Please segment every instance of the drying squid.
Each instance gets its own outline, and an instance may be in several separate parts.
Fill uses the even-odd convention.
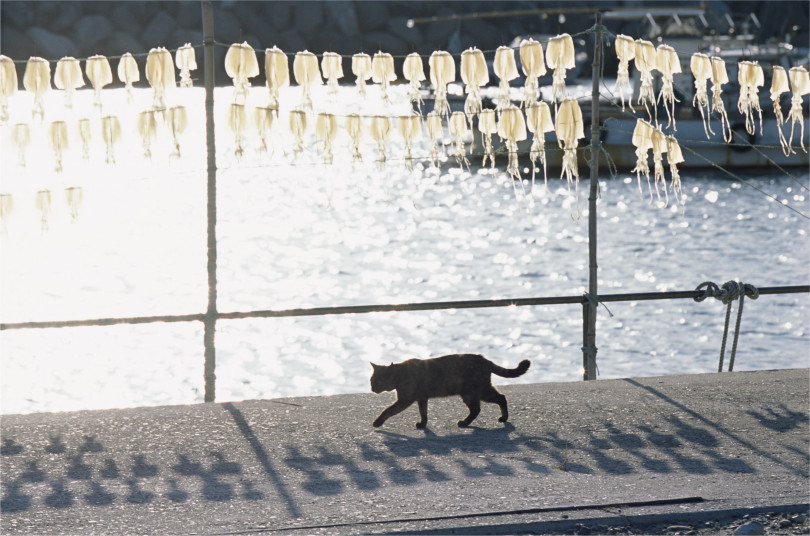
[[[157,133],[157,121],[155,117],[155,113],[151,110],[146,110],[139,113],[136,123],[136,126],[141,139],[142,146],[144,150],[144,157],[148,159],[151,158],[151,145],[155,138]]]
[[[648,104],[656,101],[653,86],[653,78],[652,71],[657,68],[656,62],[657,56],[655,46],[649,41],[640,39],[635,41],[635,55],[634,59],[635,65],[640,74],[641,86],[640,84],[638,103],[643,104],[651,122],[652,118]]]
[[[132,88],[132,83],[141,80],[137,63],[131,53],[127,52],[120,58],[117,69],[118,78],[125,86],[127,93],[128,102],[131,103],[133,99]]]
[[[468,131],[468,128],[465,113],[458,111],[452,113],[448,121],[448,128],[451,134],[455,136],[456,145],[455,154],[456,160],[461,168],[466,164],[469,170],[469,162],[465,154],[466,151],[463,138]]]
[[[376,115],[371,118],[369,132],[370,137],[376,142],[380,158],[378,159],[381,166],[387,161],[385,144],[390,131],[390,122],[387,116]]]
[[[240,43],[235,43],[230,46],[225,57],[225,70],[227,75],[232,79],[234,86],[234,103],[245,103],[250,85],[249,79],[259,75],[259,69],[258,60],[255,51],[247,42]]]
[[[676,165],[685,161],[679,144],[677,140],[674,136],[669,135],[666,137],[667,151],[667,158],[669,165],[671,176],[671,184],[670,188],[674,193],[679,204],[683,206],[683,201],[680,177],[679,172]]]
[[[405,79],[409,81],[409,102],[416,103],[421,116],[421,106],[423,102],[420,93],[421,82],[426,79],[424,72],[423,63],[421,57],[418,53],[414,52],[407,55],[403,64],[403,72]]]
[[[91,84],[94,90],[94,105],[101,107],[101,91],[103,87],[113,82],[112,71],[108,59],[102,55],[95,55],[88,58],[86,62],[85,70],[87,77]]]
[[[656,129],[648,122],[642,119],[638,119],[632,136],[632,143],[636,148],[635,152],[637,160],[636,165],[632,171],[637,173],[637,181],[640,194],[643,200],[643,192],[641,184],[641,176],[643,175],[647,178],[648,188],[650,192],[650,196],[652,196],[652,188],[650,184],[649,176],[648,151],[653,148],[653,137]]]
[[[530,150],[530,158],[532,162],[532,194],[534,190],[536,160],[539,158],[543,168],[545,189],[549,191],[547,184],[547,172],[545,152],[545,144],[544,133],[555,131],[551,116],[550,107],[543,101],[534,103],[526,108],[527,127],[529,132],[533,133],[533,138]]]
[[[276,46],[271,49],[265,49],[265,68],[266,82],[269,92],[269,106],[271,109],[278,110],[279,104],[279,89],[290,85],[289,67],[286,54]]]
[[[445,51],[434,51],[429,58],[430,76],[431,82],[435,89],[434,111],[436,111],[440,117],[445,117],[449,115],[450,111],[450,106],[447,97],[447,85],[455,80],[455,61],[452,55]]]
[[[15,66],[13,60],[6,56],[0,54],[0,123],[4,123],[9,120],[8,105],[8,99],[14,95],[18,88],[18,79]]]
[[[362,155],[359,148],[363,133],[363,125],[361,117],[357,113],[353,113],[346,116],[345,128],[350,139],[352,151],[352,161],[355,162],[362,161]]]
[[[67,109],[72,107],[72,100],[75,89],[85,85],[79,61],[71,57],[64,57],[57,62],[54,74],[54,84],[57,89],[64,90],[65,94],[65,101],[64,105]]]
[[[367,53],[358,53],[352,56],[352,72],[356,78],[356,84],[359,94],[365,96],[366,92],[366,81],[372,77],[371,58]]]
[[[311,90],[312,86],[323,84],[318,64],[317,58],[313,53],[306,51],[296,53],[293,65],[293,72],[297,84],[302,87],[302,93],[303,97],[302,106],[304,110],[312,110]]]
[[[373,57],[371,66],[372,70],[372,81],[380,85],[381,95],[383,102],[389,103],[388,90],[390,83],[397,79],[394,67],[394,62],[392,54],[381,52],[376,52]]]
[[[306,113],[300,110],[294,110],[289,112],[289,127],[294,139],[293,153],[297,156],[299,154],[303,151],[303,144],[304,142],[303,138],[306,130],[307,122]]]
[[[90,122],[90,118],[82,118],[78,120],[78,129],[79,137],[81,141],[82,145],[82,158],[85,160],[89,160],[89,150],[91,135]]]
[[[578,181],[577,150],[578,140],[584,138],[584,126],[580,107],[576,99],[566,98],[561,104],[555,119],[555,130],[560,148],[564,149],[562,164],[562,174],[567,178],[569,197],[571,193],[571,181],[575,183],[574,195],[576,199],[577,209],[577,220],[580,215],[578,193]]]
[[[152,48],[147,57],[145,72],[147,80],[154,91],[153,104],[153,109],[161,111],[166,109],[165,93],[168,89],[172,89],[176,87],[176,83],[174,69],[174,64],[170,53],[164,47]]]
[[[342,58],[339,54],[332,52],[325,52],[322,57],[321,64],[321,68],[323,73],[323,77],[327,79],[327,83],[328,93],[333,95],[337,93],[338,89],[338,80],[344,76],[342,64]]]
[[[762,68],[757,62],[744,61],[738,62],[738,80],[740,87],[740,92],[738,100],[738,110],[745,118],[746,131],[752,135],[756,132],[756,125],[753,111],[756,111],[759,117],[760,129],[760,134],[762,129],[762,114],[759,102],[759,86],[764,85],[764,73]]]
[[[770,97],[773,103],[774,114],[777,120],[777,128],[783,152],[787,157],[790,154],[791,148],[785,137],[782,129],[785,122],[780,103],[782,93],[789,91],[789,81],[787,71],[781,66],[773,66],[772,73],[772,85],[770,91]]]
[[[0,194],[0,232],[6,233],[6,223],[10,215],[13,210],[13,197],[11,194],[7,194],[3,193],[5,194]]]
[[[518,202],[518,211],[520,207],[514,182],[518,180],[523,188],[523,183],[520,176],[518,161],[518,147],[517,142],[525,140],[527,136],[525,122],[523,114],[519,108],[511,104],[502,110],[498,122],[498,134],[501,139],[506,141],[506,145],[508,152],[508,162],[507,171],[512,178],[512,184],[516,202]]]
[[[412,148],[413,142],[418,140],[422,137],[421,122],[421,117],[418,115],[408,115],[398,117],[398,130],[404,141],[405,149],[405,165],[408,170],[413,170],[412,157]]]
[[[336,137],[338,129],[338,123],[337,118],[334,114],[328,113],[319,113],[316,119],[315,132],[316,138],[323,142],[323,159],[325,164],[331,164],[333,160],[332,146]]]
[[[528,108],[537,102],[538,96],[539,83],[538,78],[546,74],[546,67],[542,44],[530,38],[522,40],[519,50],[522,71],[526,77],[524,92],[523,104],[524,108]]]
[[[197,67],[195,51],[189,42],[183,46],[178,48],[175,55],[175,60],[177,67],[180,72],[180,86],[183,88],[190,88],[194,86],[191,78],[190,71],[198,69]]]
[[[615,44],[615,48],[619,64],[617,74],[616,90],[620,95],[623,112],[625,108],[625,93],[629,91],[632,99],[632,90],[629,80],[629,62],[635,58],[635,42],[633,38],[626,35],[620,34],[616,36]]]
[[[70,210],[71,220],[74,222],[78,221],[79,217],[79,209],[81,205],[83,197],[83,191],[81,187],[69,187],[65,189],[68,206]]]
[[[438,168],[439,155],[438,151],[439,141],[443,136],[442,121],[437,111],[432,111],[427,114],[426,121],[426,129],[431,142],[431,150],[430,157],[433,167]]]
[[[108,164],[115,164],[114,151],[114,147],[120,139],[121,135],[121,128],[119,120],[116,116],[109,115],[101,118],[101,136],[106,148],[106,155],[105,162]]]
[[[275,116],[275,109],[268,107],[256,107],[254,110],[254,122],[260,144],[259,149],[260,152],[267,152],[267,141],[268,141]]]
[[[68,147],[68,133],[67,124],[63,121],[53,121],[50,126],[49,131],[49,141],[54,152],[55,164],[55,170],[57,173],[61,173],[63,169],[62,161],[63,153]]]
[[[234,155],[237,159],[241,159],[243,152],[242,140],[246,126],[246,113],[244,104],[235,103],[231,103],[229,110],[228,120],[228,124],[234,137],[234,143],[235,147],[234,151]]]
[[[666,136],[659,128],[654,128],[652,132],[652,150],[654,165],[654,181],[657,200],[660,200],[659,182],[663,184],[664,190],[666,197],[665,205],[668,205],[668,197],[664,172],[663,161],[663,153],[667,153],[667,145]]]
[[[490,159],[492,169],[495,165],[495,160],[492,143],[492,135],[497,133],[496,115],[494,110],[490,109],[483,109],[479,115],[478,120],[478,128],[482,135],[482,143],[484,151],[482,166],[485,166],[488,158]]]
[[[40,119],[44,118],[44,94],[51,90],[50,81],[50,65],[48,61],[39,57],[31,57],[26,64],[23,80],[23,87],[34,95],[34,103],[32,113],[33,117],[39,116]]]
[[[172,140],[173,150],[169,155],[170,158],[178,158],[181,156],[180,147],[180,137],[186,130],[188,122],[186,108],[181,105],[168,108],[166,115],[166,121]]]
[[[725,142],[730,143],[732,137],[730,125],[722,97],[722,85],[729,82],[724,60],[716,55],[710,58],[712,70],[712,74],[711,78],[712,84],[712,109],[720,115],[721,123],[721,128]]]
[[[499,86],[498,99],[496,109],[499,111],[507,107],[511,104],[510,95],[510,82],[519,76],[515,60],[514,51],[511,47],[499,46],[495,52],[493,68],[496,75],[500,79]]]
[[[546,49],[546,61],[548,68],[553,69],[552,94],[551,100],[555,105],[558,100],[562,100],[565,96],[565,82],[566,70],[571,69],[575,67],[575,51],[572,37],[568,33],[564,33],[550,39]]]
[[[480,88],[488,84],[489,80],[488,68],[482,51],[474,47],[465,50],[461,55],[460,68],[461,79],[465,85],[465,91],[467,95],[464,106],[464,112],[471,123],[472,116],[479,113],[482,108],[482,102],[480,92]]]
[[[195,70],[198,68],[196,61],[196,54],[194,49],[189,42],[187,43],[177,49],[175,55],[175,61],[177,68],[180,72],[180,87],[185,88],[193,87],[190,71]]]
[[[708,96],[707,82],[712,76],[712,70],[711,61],[707,55],[700,53],[696,53],[692,55],[690,62],[690,68],[694,78],[695,92],[693,100],[693,106],[697,106],[700,112],[703,121],[704,131],[709,139],[709,133],[714,134],[710,127],[708,119],[710,112],[710,106]]]
[[[675,102],[679,102],[674,95],[673,76],[682,72],[679,58],[675,49],[668,45],[662,44],[656,48],[656,67],[662,74],[662,86],[659,95],[658,100],[662,100],[666,111],[668,119],[667,128],[671,125],[673,130],[676,131],[674,107]]]
[[[37,192],[35,198],[35,206],[40,213],[41,229],[43,231],[48,231],[48,220],[51,208],[51,191],[46,189]]]
[[[805,154],[807,151],[804,146],[803,140],[804,124],[804,118],[802,112],[802,104],[803,96],[810,93],[810,73],[802,66],[790,68],[789,74],[789,78],[792,90],[791,107],[788,118],[791,122],[791,134],[789,144],[792,146],[794,128],[798,121],[801,139],[800,144]]]
[[[30,142],[30,129],[28,123],[16,123],[12,130],[12,140],[18,151],[18,165],[25,168],[26,162],[25,156],[27,148]]]

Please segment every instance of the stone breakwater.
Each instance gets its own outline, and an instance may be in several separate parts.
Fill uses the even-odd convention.
[[[431,22],[407,27],[408,19],[554,7],[549,5],[526,2],[348,1],[263,2],[224,1],[214,3],[215,40],[220,43],[247,42],[259,51],[276,46],[288,53],[306,50],[319,54],[328,51],[348,55],[360,52],[372,54],[381,50],[400,57],[414,51],[425,55],[440,49],[456,54],[472,46],[488,51],[510,43],[516,35],[577,33],[593,25],[592,15],[571,13],[564,16],[538,14]],[[129,52],[137,56],[159,46],[174,49],[186,43],[198,45],[203,42],[201,4],[197,1],[138,2],[124,1],[3,1],[0,5],[0,53],[22,62],[35,55],[54,61],[65,56],[85,58],[95,54],[114,56]],[[712,2],[708,19],[718,33],[725,33],[723,14],[736,8],[734,3]],[[604,21],[611,31],[641,36],[644,32],[641,21]],[[771,9],[756,14],[763,23],[761,38],[766,39],[780,32]],[[222,86],[228,80],[222,67],[226,47],[217,47],[217,83]],[[787,8],[807,12],[807,3],[790,1]],[[344,60],[345,82],[352,82],[350,59]],[[806,26],[807,15],[798,11],[792,19]],[[601,8],[622,7],[624,2],[601,2]],[[571,2],[569,8],[593,7],[584,2]],[[142,69],[146,58],[138,57]],[[797,31],[804,36],[808,35],[804,28]],[[779,18],[784,26],[785,12]],[[264,83],[259,76],[253,83]],[[198,51],[198,65],[203,55]]]

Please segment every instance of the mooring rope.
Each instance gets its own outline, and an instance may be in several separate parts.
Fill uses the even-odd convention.
[[[745,295],[749,295],[753,299],[759,298],[759,291],[755,286],[734,281],[728,281],[721,287],[712,282],[703,282],[695,289],[698,291],[702,290],[703,294],[694,298],[695,302],[701,302],[711,296],[727,305],[719,363],[718,372],[722,372],[727,341],[732,303],[739,298],[739,303],[728,371],[732,371],[735,359]]]

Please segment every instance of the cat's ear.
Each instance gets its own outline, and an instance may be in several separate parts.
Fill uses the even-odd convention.
[[[380,366],[375,364],[376,363],[370,362],[371,366],[376,370],[379,368],[381,368]]]

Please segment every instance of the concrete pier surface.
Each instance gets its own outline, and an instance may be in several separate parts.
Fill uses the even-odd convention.
[[[468,412],[459,397],[430,401],[428,429],[417,430],[418,411],[415,405],[374,430],[373,418],[393,400],[393,393],[345,395],[132,409],[2,416],[2,496],[0,528],[3,534],[206,534],[513,533],[588,532],[592,527],[697,524],[735,512],[807,512],[810,501],[809,373],[807,369],[785,370],[502,386],[510,407],[510,423],[497,423],[498,406],[486,403],[472,427],[460,430],[455,423]]]

